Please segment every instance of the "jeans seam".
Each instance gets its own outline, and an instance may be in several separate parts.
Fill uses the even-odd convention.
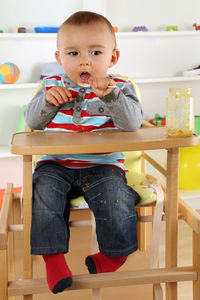
[[[125,181],[121,179],[123,178],[121,178],[117,176],[108,176],[110,177],[106,177],[102,178],[94,183],[90,185],[86,188],[85,187],[84,191],[88,191],[93,188],[100,184],[101,183],[105,182],[106,181],[114,179],[119,180],[122,180],[123,182]]]
[[[45,176],[50,178],[57,179],[57,180],[66,184],[66,183],[69,184],[68,181],[67,181],[62,178],[55,175],[49,174],[45,172],[41,172],[33,177],[35,178],[33,179],[40,177],[40,175],[45,175]]]

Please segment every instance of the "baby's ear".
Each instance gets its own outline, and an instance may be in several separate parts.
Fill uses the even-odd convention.
[[[109,67],[111,68],[112,67],[117,63],[120,55],[120,51],[118,49],[114,49],[112,55],[110,65]]]
[[[61,64],[60,53],[61,52],[57,51],[55,53],[56,62],[57,60],[58,64],[62,65]]]

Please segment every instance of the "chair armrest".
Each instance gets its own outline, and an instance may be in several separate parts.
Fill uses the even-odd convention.
[[[191,227],[193,231],[195,231],[198,235],[200,232],[200,214],[189,205],[181,198],[179,196],[179,203],[178,201],[179,207],[179,211],[182,215],[183,214],[185,222]]]
[[[154,127],[154,125],[153,125],[147,121],[145,120],[143,120],[142,123],[142,127]]]
[[[13,184],[9,183],[8,182],[6,189],[3,201],[3,204],[0,215],[0,250],[8,249],[7,248],[8,228],[9,217],[9,213],[11,208],[13,196]]]

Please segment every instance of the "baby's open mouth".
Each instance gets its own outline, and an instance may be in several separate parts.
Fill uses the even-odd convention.
[[[82,72],[80,75],[80,82],[84,83],[88,83],[89,80],[91,76],[88,72]]]

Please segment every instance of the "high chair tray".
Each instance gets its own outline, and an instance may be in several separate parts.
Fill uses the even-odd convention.
[[[165,149],[193,146],[199,144],[199,139],[197,135],[194,135],[190,137],[169,137],[167,136],[165,127],[159,127],[145,128],[141,127],[137,132],[123,132],[119,131],[105,132],[77,133],[55,132],[31,132],[17,133],[13,135],[10,148],[11,153],[27,155],[38,154],[43,154],[50,155],[54,154],[89,153],[118,152],[125,151],[142,150]]]

